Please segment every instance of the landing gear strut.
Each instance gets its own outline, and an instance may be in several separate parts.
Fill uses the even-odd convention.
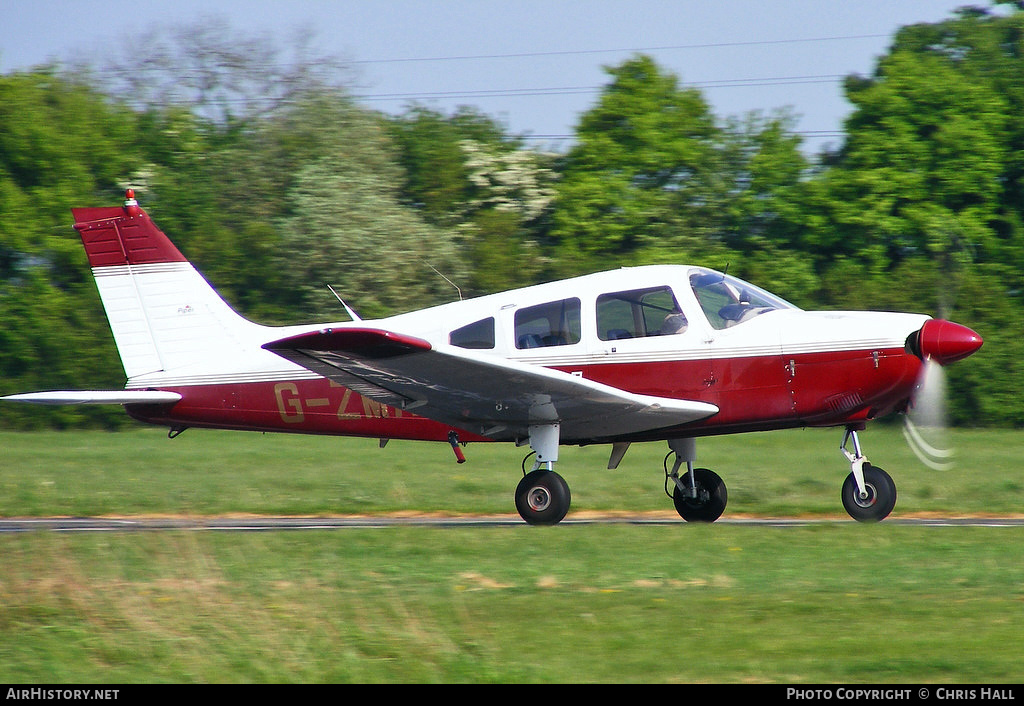
[[[844,482],[842,490],[842,500],[844,507],[852,518],[861,522],[878,522],[887,517],[895,506],[897,494],[895,485],[891,477],[881,468],[870,464],[862,452],[857,434],[858,428],[847,427],[841,447],[842,452],[850,462],[851,472]],[[853,452],[847,450],[847,445],[851,440],[853,444]]]
[[[676,511],[687,522],[714,522],[723,514],[727,503],[727,489],[722,479],[714,472],[705,468],[694,468],[695,452],[695,439],[671,439],[668,444],[672,450],[665,459],[666,493],[671,486],[671,493]],[[668,469],[668,458],[675,453],[675,461],[671,470]],[[679,470],[685,461],[688,471],[681,477]]]

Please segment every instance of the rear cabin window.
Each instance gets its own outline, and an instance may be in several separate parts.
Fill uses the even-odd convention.
[[[598,297],[596,314],[598,335],[601,340],[606,341],[683,333],[689,325],[669,287],[654,287],[603,294]]]
[[[495,345],[495,319],[491,317],[467,325],[450,332],[449,341],[451,345],[468,349],[493,349]]]
[[[515,339],[517,348],[522,349],[577,344],[581,339],[581,324],[580,301],[577,297],[519,309],[515,315]]]

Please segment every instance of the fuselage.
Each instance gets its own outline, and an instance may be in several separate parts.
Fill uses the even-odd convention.
[[[931,318],[925,315],[872,312],[805,312],[743,281],[703,268],[683,266],[649,266],[621,269],[455,302],[380,320],[279,328],[255,327],[245,354],[225,363],[225,373],[196,379],[160,373],[130,379],[129,387],[178,391],[183,399],[171,408],[132,405],[128,410],[139,419],[173,427],[197,426],[445,441],[451,427],[369,399],[259,348],[259,344],[291,333],[369,324],[426,340],[437,349],[449,346],[551,368],[639,394],[706,402],[718,406],[719,413],[701,422],[640,434],[629,441],[807,426],[845,425],[878,417],[903,408],[914,389],[923,361],[907,342]],[[478,434],[462,432],[462,441],[488,440]],[[565,437],[563,443],[588,443],[594,439]]]

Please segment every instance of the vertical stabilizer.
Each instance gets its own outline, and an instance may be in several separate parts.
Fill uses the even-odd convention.
[[[238,364],[244,353],[258,347],[261,327],[246,320],[230,308],[137,204],[130,190],[124,207],[73,209],[75,228],[81,236],[130,386],[133,378],[159,373],[197,375]]]

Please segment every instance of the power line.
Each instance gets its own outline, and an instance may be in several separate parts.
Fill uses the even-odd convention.
[[[741,41],[713,42],[627,48],[606,48],[482,54],[412,57],[388,57],[376,59],[348,60],[349,65],[388,64],[422,62],[440,62],[596,55],[628,52],[633,53],[763,46],[776,46],[885,38],[889,34],[858,34],[848,35]],[[378,93],[350,93],[351,98],[364,103],[395,101],[407,102],[456,99],[473,100],[599,94],[607,85],[583,86],[534,86],[522,88],[504,88]],[[812,75],[751,77],[682,82],[683,87],[714,90],[729,88],[746,88],[840,82],[845,76],[836,74]],[[218,103],[247,103],[253,99],[222,96]],[[100,75],[117,76],[121,71],[109,68],[97,70]],[[132,72],[136,75],[148,70],[161,71],[164,67],[139,67]],[[190,100],[164,97],[164,102],[189,104]],[[283,77],[277,83],[289,83],[294,77]],[[179,78],[195,75],[196,71],[186,71]],[[566,139],[560,136],[551,136],[555,140]],[[319,66],[322,61],[314,61],[313,66]]]
[[[854,35],[802,38],[668,45],[648,47],[594,49],[578,50],[556,50],[491,54],[437,56],[415,57],[396,57],[373,59],[350,59],[340,63],[356,65],[373,64],[464,61],[585,55],[652,52],[717,48],[729,48],[749,46],[766,46],[886,38],[889,34],[861,34]],[[111,75],[143,73],[149,71],[166,71],[166,66],[142,66],[129,69],[108,67],[91,69],[96,73]],[[332,58],[310,59],[309,64],[315,66],[337,64],[339,60]],[[283,64],[265,64],[264,69],[278,68]],[[253,63],[253,68],[258,68],[262,65]]]
[[[455,98],[485,98],[551,95],[573,95],[601,92],[606,86],[568,86],[470,90],[366,94],[354,94],[352,98],[369,101],[450,99]],[[843,79],[844,75],[836,74],[789,76],[725,79],[685,82],[683,87],[704,88],[756,87],[763,86],[794,85],[821,83],[832,83]]]
[[[789,134],[818,139],[844,137],[846,133],[839,130],[796,130],[787,132]],[[571,134],[526,134],[515,136],[519,139],[535,141],[542,140],[560,141],[573,140],[578,136]]]
[[[418,100],[473,98],[503,98],[589,94],[598,93],[607,88],[607,84],[597,85],[567,86],[536,86],[519,88],[469,89],[445,91],[423,91],[376,93],[349,93],[351,99],[363,101]],[[775,76],[715,79],[682,82],[684,88],[710,89],[797,85],[838,82],[846,77],[842,74],[822,74],[816,75]],[[257,100],[266,96],[241,98],[219,98],[220,102],[235,103]],[[185,98],[165,98],[165,102],[173,104],[188,104],[193,102]],[[187,92],[190,87],[186,85],[181,88]],[[191,76],[188,71],[182,77]]]
[[[726,42],[668,45],[651,47],[579,50],[554,50],[534,52],[523,52],[492,54],[438,56],[428,57],[398,57],[374,59],[352,60],[352,64],[373,64],[415,62],[436,62],[505,59],[616,53],[634,53],[717,48],[725,48],[747,46],[760,46],[886,38],[890,34],[862,34],[839,36]]]

